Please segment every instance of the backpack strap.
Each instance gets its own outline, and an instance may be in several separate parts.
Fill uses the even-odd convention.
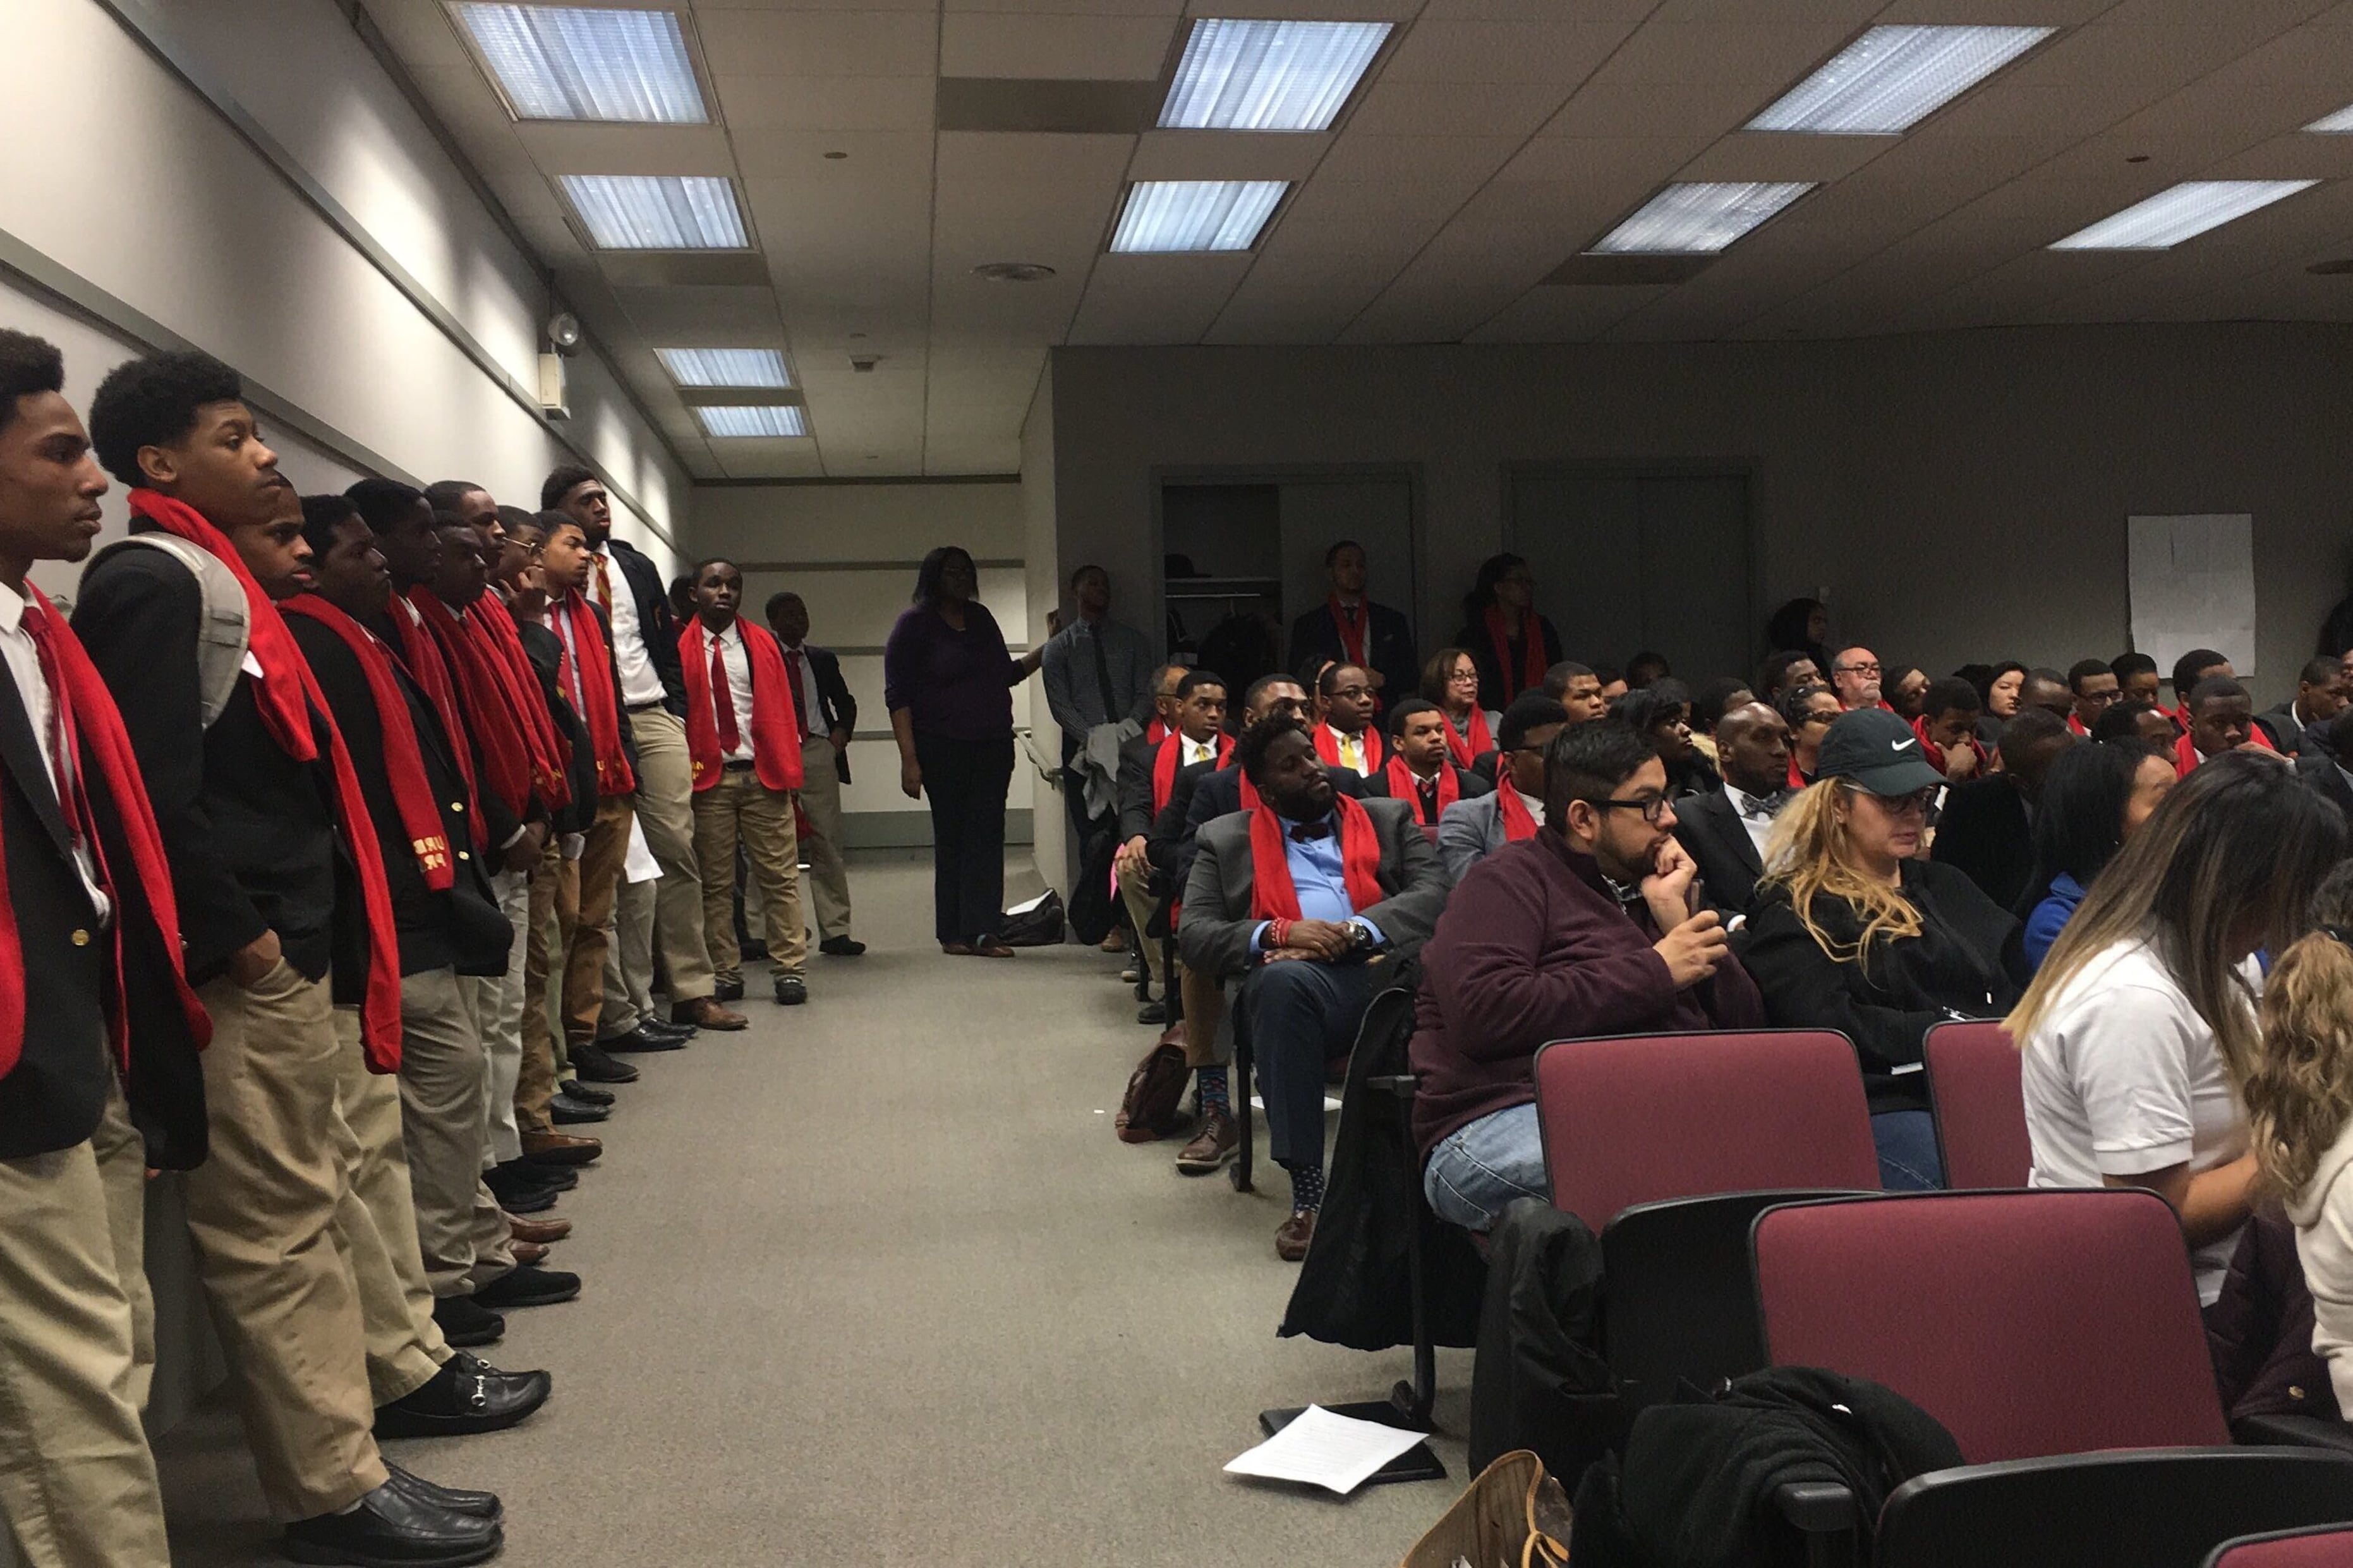
[[[131,534],[122,543],[156,549],[177,560],[195,577],[203,602],[195,652],[199,677],[202,724],[208,730],[227,708],[249,648],[249,614],[243,588],[228,567],[202,547],[166,532],[153,530]]]

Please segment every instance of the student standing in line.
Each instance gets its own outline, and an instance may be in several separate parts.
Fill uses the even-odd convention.
[[[819,940],[817,950],[827,956],[857,957],[866,947],[851,935],[851,906],[846,864],[843,858],[840,791],[851,783],[848,749],[855,730],[857,704],[842,676],[839,658],[831,650],[807,642],[811,621],[800,595],[787,591],[769,596],[765,616],[778,643],[795,698],[795,711],[802,731],[802,785],[797,805],[803,830],[801,847],[808,861],[808,883]]]

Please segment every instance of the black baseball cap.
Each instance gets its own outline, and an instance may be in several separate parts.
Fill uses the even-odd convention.
[[[1833,722],[1820,745],[1816,778],[1844,778],[1872,795],[1889,797],[1905,795],[1946,784],[1946,777],[1924,759],[1922,742],[1911,724],[1892,711],[1880,708],[1864,708],[1847,712]]]

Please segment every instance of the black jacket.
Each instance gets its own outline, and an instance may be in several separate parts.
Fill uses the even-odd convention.
[[[1838,1029],[1857,1046],[1873,1111],[1926,1107],[1926,1089],[1921,1065],[1924,1033],[1953,1013],[1974,1018],[2000,1017],[2014,1005],[2033,973],[2021,948],[2021,923],[2008,910],[1995,904],[1966,876],[1948,866],[1907,859],[1902,868],[1903,893],[1921,915],[1925,930],[1917,938],[1875,942],[1865,961],[1835,962],[1801,923],[1785,889],[1768,881],[1756,895],[1746,927],[1733,939],[1734,951],[1759,988],[1770,1021],[1778,1026]],[[1823,894],[1814,903],[1815,922],[1843,950],[1853,947],[1862,924],[1845,900]]]
[[[1931,849],[1932,861],[1961,870],[1994,902],[2005,909],[2014,908],[2026,889],[2033,861],[2031,824],[2024,798],[2009,774],[1997,773],[1953,786],[1947,793]]]
[[[1482,709],[1499,712],[1509,705],[1504,693],[1504,673],[1497,660],[1492,637],[1482,618],[1459,630],[1453,644],[1472,655],[1480,678],[1480,704]],[[1546,668],[1562,661],[1562,656],[1558,634],[1549,620],[1538,615],[1535,617],[1542,637]]]
[[[2253,721],[2281,754],[2292,756],[2300,754],[2306,738],[2315,727],[2305,724],[2295,713],[2294,700],[2289,699],[2256,715]]]
[[[1735,915],[1747,912],[1753,899],[1756,880],[1763,874],[1763,862],[1750,836],[1726,794],[1720,791],[1674,802],[1677,838],[1697,864],[1706,902],[1728,921]]]
[[[1494,793],[1493,780],[1448,762],[1440,763],[1442,768],[1450,769],[1456,774],[1461,799],[1471,799]],[[1391,798],[1388,769],[1384,765],[1364,780],[1363,795],[1366,797]],[[1438,824],[1435,807],[1426,816],[1422,810],[1426,803],[1419,791],[1416,791],[1413,797],[1418,822],[1424,826],[1434,828]]]
[[[571,802],[554,816],[554,830],[559,833],[585,833],[595,820],[599,792],[593,742],[584,722],[559,685],[558,673],[564,649],[559,635],[545,626],[522,621],[518,626],[519,638],[533,666],[559,734],[567,742],[569,754],[566,774],[571,792]],[[596,610],[602,625],[602,608]]]
[[[2298,777],[2309,787],[2338,806],[2349,823],[2353,823],[2353,782],[2349,782],[2336,757],[2315,748],[2296,755],[2294,764]]]
[[[1408,616],[1397,609],[1367,601],[1366,605],[1366,635],[1364,644],[1366,658],[1383,681],[1378,693],[1380,711],[1418,692],[1419,658]],[[1315,606],[1295,619],[1290,630],[1286,668],[1295,672],[1304,668],[1310,658],[1337,660],[1347,657],[1340,627],[1328,602]]]
[[[663,707],[683,719],[686,709],[681,663],[678,644],[681,629],[671,611],[665,582],[650,559],[617,537],[607,540],[606,549],[627,580],[637,614],[638,626],[665,693]],[[609,625],[606,627],[608,647],[612,640]]]
[[[828,648],[805,643],[800,650],[807,661],[818,695],[818,710],[812,718],[812,729],[828,735],[836,730],[854,733],[858,710],[856,701],[843,679],[838,656]],[[846,785],[852,783],[847,746],[835,754],[835,770],[839,783]],[[795,692],[795,702],[800,701],[800,693]]]

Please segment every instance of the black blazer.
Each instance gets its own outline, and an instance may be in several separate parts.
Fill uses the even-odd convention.
[[[1962,870],[1993,901],[2006,910],[2018,905],[2032,870],[2031,830],[2024,798],[2010,775],[1998,773],[1954,786],[1948,791],[1931,848],[1931,861]]]
[[[573,800],[557,814],[552,826],[556,833],[585,833],[595,820],[598,791],[593,742],[584,723],[557,681],[564,645],[554,630],[536,623],[518,622],[520,640],[538,679],[541,690],[560,735],[567,742],[569,755],[566,775]]]
[[[613,562],[619,566],[631,593],[640,633],[665,692],[664,707],[682,719],[686,710],[681,663],[678,644],[681,629],[671,611],[666,585],[660,573],[649,558],[617,537],[608,539],[607,549]],[[612,638],[608,624],[607,634],[608,647]]]
[[[2309,750],[2295,756],[2294,763],[2298,777],[2316,793],[2334,803],[2353,824],[2353,783],[2348,783],[2336,757],[2316,750]]]
[[[1381,710],[1418,692],[1419,661],[1411,627],[1405,615],[1397,609],[1367,601],[1365,654],[1374,671],[1383,678],[1379,700]],[[1286,668],[1295,673],[1304,668],[1309,658],[1345,658],[1345,643],[1328,600],[1298,617],[1291,627]]]
[[[1756,883],[1763,872],[1762,859],[1727,795],[1719,790],[1712,794],[1690,797],[1673,803],[1678,821],[1674,835],[1699,867],[1706,904],[1729,920],[1736,915],[1748,912]]]
[[[814,728],[828,734],[838,729],[854,733],[858,707],[842,676],[838,655],[827,648],[804,643],[801,651],[807,660],[818,694],[818,711]],[[836,753],[835,769],[839,783],[846,785],[852,782],[847,747]]]
[[[104,862],[120,869],[111,894],[121,952],[122,985],[117,986],[108,938],[71,858],[70,837],[47,771],[45,753],[14,680],[0,673],[0,837],[4,837],[9,900],[22,952],[25,989],[24,1037],[18,1062],[0,1081],[0,1158],[17,1159],[73,1147],[92,1136],[111,1088],[108,1019],[125,1013],[132,1058],[124,1084],[132,1119],[143,1135],[150,1166],[185,1170],[202,1162],[206,1151],[206,1105],[199,1059],[170,973],[171,954],[135,876],[120,809],[85,749],[77,762]]]
[[[1478,620],[1459,630],[1453,644],[1472,655],[1480,678],[1480,705],[1487,710],[1500,711],[1509,705],[1504,694],[1503,672],[1496,658],[1492,639],[1483,620]],[[1558,634],[1549,620],[1539,615],[1535,617],[1541,635],[1546,669],[1563,659]]]
[[[1461,799],[1471,799],[1493,794],[1495,787],[1493,780],[1447,762],[1440,766],[1451,770],[1457,777]],[[1391,798],[1388,769],[1384,765],[1364,780],[1363,796],[1366,798]],[[1416,809],[1416,820],[1421,826],[1436,827],[1438,816],[1420,817],[1420,795],[1417,791],[1412,802]]]

